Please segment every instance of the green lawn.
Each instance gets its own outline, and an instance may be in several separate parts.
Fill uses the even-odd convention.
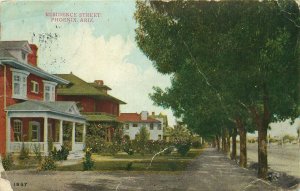
[[[114,156],[105,156],[94,154],[93,159],[95,160],[95,164],[93,170],[97,171],[106,170],[122,170],[143,171],[147,170],[152,171],[180,171],[185,170],[188,164],[196,157],[201,153],[202,149],[191,149],[187,155],[183,157],[177,154],[178,153],[173,153],[169,155],[162,155],[156,156],[151,164],[151,160],[154,155],[141,155],[139,154],[129,155],[122,153],[120,153]],[[59,166],[56,170],[67,171],[79,171],[83,170],[81,162],[80,164],[65,166]]]

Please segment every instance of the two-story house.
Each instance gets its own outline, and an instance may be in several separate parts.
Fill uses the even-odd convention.
[[[114,131],[121,125],[117,118],[120,112],[120,104],[126,104],[126,103],[108,94],[108,91],[112,89],[105,85],[102,80],[96,80],[90,83],[83,80],[72,73],[69,74],[55,74],[59,77],[69,81],[70,83],[67,85],[61,84],[57,91],[57,95],[58,100],[69,101],[75,101],[79,108],[81,114],[86,117],[86,119],[89,125],[92,125],[105,130],[105,137],[106,141],[111,142]]]
[[[136,138],[136,136],[140,131],[141,127],[146,127],[150,135],[149,139],[152,140],[162,140],[163,136],[163,132],[162,123],[161,121],[156,119],[149,116],[147,111],[142,111],[140,114],[136,113],[121,113],[119,117],[118,118],[119,121],[123,122],[123,130],[124,136],[127,135],[132,140]]]
[[[170,127],[168,125],[168,116],[161,113],[157,114],[154,113],[156,112],[152,112],[150,116],[149,114],[150,117],[158,120],[162,122],[161,123],[163,131],[163,140],[167,141],[168,143],[169,139],[169,131]]]
[[[75,102],[60,101],[56,101],[56,89],[57,85],[67,85],[69,81],[48,73],[44,71],[37,66],[37,53],[38,47],[25,41],[0,41],[0,154],[19,152],[23,144],[27,148],[31,151],[38,149],[46,155],[48,152],[48,142],[51,138],[55,146],[59,149],[65,140],[63,134],[67,128],[71,133],[70,140],[72,151],[82,150],[84,146],[85,128],[85,118],[79,112]],[[79,135],[76,138],[75,134]]]

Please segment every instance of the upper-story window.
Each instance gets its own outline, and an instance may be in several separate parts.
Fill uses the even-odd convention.
[[[158,124],[157,130],[162,130],[162,128],[161,124]]]
[[[154,127],[153,123],[150,123],[150,130],[153,130],[154,128]]]
[[[44,81],[44,101],[55,101],[55,86],[58,84],[54,82],[46,81],[44,79],[43,83]]]
[[[27,77],[29,74],[29,72],[16,69],[11,69],[12,73],[12,82],[13,98],[22,99],[27,99]]]
[[[31,92],[38,94],[39,90],[39,83],[35,81],[31,81]]]

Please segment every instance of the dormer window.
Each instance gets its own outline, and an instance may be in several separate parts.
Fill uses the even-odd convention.
[[[27,99],[27,77],[29,74],[29,72],[15,69],[11,69],[12,73],[12,97],[18,99]]]
[[[58,84],[54,82],[46,81],[44,79],[43,83],[44,81],[44,101],[55,101],[55,86]]]

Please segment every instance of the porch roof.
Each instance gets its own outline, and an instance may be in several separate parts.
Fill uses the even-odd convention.
[[[85,120],[85,117],[80,114],[77,110],[76,103],[71,101],[59,101],[49,102],[43,101],[30,100],[19,103],[7,107],[6,111],[23,112],[49,112],[57,114],[63,115],[80,119]]]
[[[93,113],[95,112],[88,113],[90,112],[86,112],[81,114],[84,116],[85,116],[87,121],[96,122],[94,121],[103,122],[119,122],[117,118],[117,116],[112,115],[104,113],[97,112]]]

